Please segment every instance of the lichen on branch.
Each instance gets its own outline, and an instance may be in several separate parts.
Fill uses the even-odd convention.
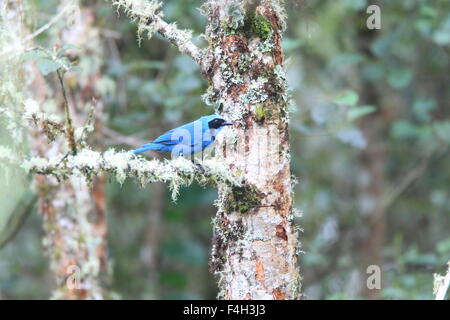
[[[448,266],[447,273],[443,276],[438,274],[434,274],[434,286],[433,291],[436,300],[444,300],[449,287],[450,287],[450,259],[447,264]]]
[[[128,15],[137,23],[138,29],[138,40],[141,41],[141,35],[146,32],[149,40],[154,33],[158,33],[165,38],[171,43],[177,47],[180,52],[189,56],[195,61],[204,69],[206,69],[203,51],[196,46],[191,40],[192,34],[192,30],[182,30],[177,27],[175,23],[168,23],[163,20],[163,14],[160,10],[163,3],[155,0],[112,0],[112,4],[118,9],[123,8],[127,15]]]
[[[206,159],[199,164],[195,164],[191,161],[181,157],[170,160],[147,160],[141,156],[136,156],[130,152],[118,152],[112,149],[102,153],[92,150],[88,148],[84,148],[75,155],[60,155],[50,158],[35,157],[28,160],[23,163],[22,167],[29,172],[34,173],[54,176],[59,180],[67,179],[72,176],[84,176],[89,183],[95,177],[103,173],[107,173],[114,174],[118,182],[122,184],[126,178],[134,178],[143,186],[149,183],[158,182],[163,182],[168,183],[172,192],[172,199],[175,201],[178,195],[180,186],[187,186],[191,184],[195,181],[202,185],[224,183],[235,186],[240,186],[239,178],[233,176],[226,166],[216,159]]]

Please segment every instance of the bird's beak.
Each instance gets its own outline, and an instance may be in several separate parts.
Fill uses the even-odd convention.
[[[231,126],[234,124],[231,122],[227,121],[223,123],[222,122],[222,126]]]

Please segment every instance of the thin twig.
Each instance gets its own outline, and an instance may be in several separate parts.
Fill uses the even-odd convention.
[[[394,203],[395,200],[415,181],[423,174],[429,165],[432,158],[438,160],[445,156],[450,149],[449,147],[445,147],[431,152],[423,157],[419,165],[406,174],[402,180],[394,187],[389,190],[384,197],[382,205],[384,210]]]
[[[207,70],[207,60],[204,55],[204,51],[197,47],[189,38],[190,31],[187,31],[178,29],[175,24],[170,24],[163,20],[161,16],[156,13],[156,7],[154,12],[146,12],[141,10],[143,5],[142,1],[138,1],[124,0],[123,2],[113,1],[113,3],[118,7],[122,6],[126,7],[126,11],[130,17],[136,20],[139,26],[151,26],[152,31],[157,32],[175,46],[177,47],[180,52],[186,54],[199,64],[202,70]]]
[[[127,145],[134,148],[137,148],[148,142],[146,140],[131,136],[125,136],[119,133],[118,132],[107,127],[106,127],[102,129],[103,133],[106,137],[107,138],[103,141],[107,144],[120,144]]]
[[[400,183],[390,190],[386,195],[383,202],[383,209],[388,208],[395,200],[397,198],[417,179],[420,177],[427,167],[431,156],[428,156],[422,160],[419,166],[415,168],[406,174]]]
[[[47,30],[59,20],[61,19],[69,8],[73,7],[73,2],[71,2],[68,4],[56,15],[47,23],[32,33],[25,37],[20,41],[20,45],[22,45],[26,43],[39,35]],[[16,50],[17,48],[17,44],[16,46],[10,47],[4,50],[0,53],[0,56],[11,52]]]
[[[156,24],[158,33],[165,38],[179,49],[181,53],[188,55],[202,67],[204,67],[204,62],[205,62],[202,50],[197,47],[194,43],[179,34],[182,32],[173,25],[166,22],[157,15],[152,22]]]
[[[66,124],[66,131],[65,131],[68,144],[69,148],[75,156],[77,152],[75,139],[74,134],[74,129],[71,116],[70,115],[69,107],[65,88],[63,80],[63,75],[62,75],[60,70],[57,70],[57,74],[62,88],[63,97],[64,101],[65,114]]]

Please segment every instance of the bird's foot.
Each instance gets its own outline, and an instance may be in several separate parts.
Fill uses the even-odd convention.
[[[205,170],[203,166],[199,163],[197,162],[193,162],[193,164],[197,166],[197,167],[203,175],[204,173],[205,175]]]

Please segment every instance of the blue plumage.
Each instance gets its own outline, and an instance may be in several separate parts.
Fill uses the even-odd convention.
[[[170,130],[158,137],[153,141],[144,145],[140,148],[133,151],[134,155],[151,150],[162,152],[171,152],[173,156],[185,156],[192,155],[198,152],[202,151],[214,142],[216,136],[224,126],[233,125],[218,115],[207,115],[209,116],[204,116],[195,121],[186,124],[174,129]]]

